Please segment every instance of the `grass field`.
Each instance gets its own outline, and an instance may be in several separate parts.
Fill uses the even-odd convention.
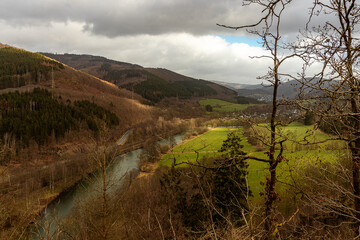
[[[207,99],[205,100],[200,100],[199,103],[204,106],[208,105],[212,106],[214,111],[228,112],[239,111],[243,110],[252,105],[254,104],[237,104],[221,100],[217,99]]]
[[[218,151],[221,147],[222,143],[226,138],[229,131],[235,131],[242,135],[242,128],[216,128],[210,130],[204,134],[184,142],[171,150],[171,152],[163,156],[159,164],[163,166],[172,166],[175,158],[176,163],[188,162],[194,162],[196,158],[209,157],[219,155]],[[306,145],[300,145],[289,140],[285,145],[284,155],[287,160],[279,164],[277,173],[278,179],[282,182],[288,182],[290,178],[289,170],[306,167],[310,164],[315,164],[320,161],[333,161],[338,158],[341,154],[345,154],[343,150],[334,150],[334,141],[312,145],[306,148]],[[262,201],[259,194],[265,187],[259,183],[265,181],[268,174],[268,163],[261,162],[253,160],[248,160],[248,181],[254,196],[254,200],[258,201]],[[318,131],[310,132],[313,126],[307,126],[297,123],[293,123],[288,126],[283,128],[283,133],[294,140],[298,141],[303,140],[304,136],[311,133],[308,139],[311,142],[328,139],[329,136]],[[264,151],[258,151],[251,145],[247,142],[244,136],[242,142],[244,151],[250,155],[266,159],[267,155]],[[285,193],[286,187],[278,183],[278,193]],[[343,145],[339,142],[335,142],[335,149]],[[187,167],[185,163],[178,166]],[[267,131],[264,125],[262,131]]]
[[[330,139],[330,136],[321,132],[318,130],[313,130],[313,126],[306,126],[300,123],[294,122],[287,126],[279,128],[278,131],[279,135],[284,136],[278,138],[285,138],[289,140],[284,143],[284,149],[291,151],[312,150],[316,150],[323,149],[321,150],[338,149],[343,149],[344,147],[342,141],[325,141]],[[268,125],[261,125],[256,128],[258,132],[264,139],[269,137],[270,131]]]
[[[242,134],[242,128],[231,129],[227,128],[217,128],[209,131],[202,135],[196,137],[177,146],[171,150],[171,152],[163,156],[159,164],[163,166],[171,166],[175,158],[177,163],[186,162],[191,161],[189,162],[195,161],[198,151],[199,157],[212,157],[218,155],[218,151],[221,147],[222,143],[226,138],[230,130]],[[254,149],[243,137],[242,143],[244,146],[243,151],[254,151]]]

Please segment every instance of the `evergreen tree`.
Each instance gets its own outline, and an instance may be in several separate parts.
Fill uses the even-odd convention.
[[[172,167],[161,179],[161,184],[163,191],[163,201],[167,203],[173,214],[180,214],[184,226],[196,232],[206,231],[206,226],[213,223],[218,227],[224,227],[230,220],[233,225],[238,226],[243,224],[243,219],[242,212],[248,210],[247,201],[247,197],[252,194],[247,185],[247,164],[243,161],[244,152],[242,151],[241,138],[231,131],[219,151],[223,154],[215,159],[204,159],[203,166],[199,167],[181,168],[176,168]]]
[[[215,206],[222,216],[215,214],[215,222],[224,222],[223,216],[227,217],[233,224],[238,225],[242,223],[242,211],[247,209],[247,198],[251,193],[248,187],[247,180],[247,170],[248,164],[242,159],[245,154],[241,149],[244,147],[241,144],[241,138],[233,132],[229,132],[227,139],[223,143],[220,151],[222,155],[214,161],[214,167],[217,167],[213,177],[212,196],[214,199]]]

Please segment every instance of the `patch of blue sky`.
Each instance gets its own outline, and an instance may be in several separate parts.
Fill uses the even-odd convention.
[[[244,43],[249,45],[250,46],[257,47],[261,47],[261,45],[259,42],[262,40],[259,38],[254,38],[242,36],[226,35],[217,35],[225,40],[229,43]]]

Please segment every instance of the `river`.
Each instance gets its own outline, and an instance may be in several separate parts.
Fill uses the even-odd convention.
[[[89,179],[85,179],[80,181],[67,191],[60,194],[58,198],[48,205],[42,213],[40,218],[36,224],[39,227],[36,227],[32,239],[35,240],[41,239],[39,235],[44,237],[47,235],[52,235],[57,230],[57,223],[70,214],[77,201],[83,200],[93,195],[95,190],[101,183],[102,179],[97,174],[93,174]],[[111,165],[107,167],[107,177],[118,184],[112,186],[111,191],[114,191],[120,187],[123,183],[125,178],[124,177],[127,173],[131,173],[131,177],[136,177],[139,173],[139,166],[140,156],[142,149],[139,149],[117,156],[115,161]],[[177,144],[182,143],[184,134],[179,134],[174,136],[173,135],[174,143]],[[170,144],[170,138],[159,141],[159,144]]]

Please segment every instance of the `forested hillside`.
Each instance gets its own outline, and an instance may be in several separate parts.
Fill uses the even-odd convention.
[[[31,52],[6,45],[0,44],[0,95],[0,142],[2,148],[7,149],[13,153],[12,157],[3,157],[10,161],[14,159],[22,159],[18,162],[27,162],[31,160],[45,159],[51,156],[51,162],[59,149],[66,148],[66,144],[75,143],[80,145],[79,138],[82,144],[87,144],[89,136],[88,131],[96,133],[100,122],[106,122],[109,128],[115,125],[119,125],[113,133],[115,138],[120,134],[122,130],[152,119],[153,108],[140,104],[137,100],[143,98],[125,89],[120,89],[115,85],[90,75],[74,69],[40,54]],[[35,154],[42,151],[46,153],[31,157],[21,149],[33,149],[34,146],[42,146],[37,150],[31,151]],[[79,131],[76,137],[67,137],[67,132]],[[72,153],[77,151],[75,146],[68,153]],[[143,118],[134,118],[140,114]],[[49,141],[51,146],[46,146]],[[123,116],[119,120],[117,116]]]
[[[170,97],[189,98],[193,96],[200,97],[215,95],[217,94],[216,90],[215,90],[206,84],[206,81],[201,80],[179,81],[173,82],[169,82],[151,73],[142,70],[142,74],[146,76],[146,80],[139,83],[129,83],[122,86],[129,90],[133,90],[140,95],[149,100],[153,102],[158,102],[166,97]],[[117,76],[114,76],[113,80],[118,79]],[[106,80],[111,79],[105,78]]]
[[[86,55],[58,54],[42,53],[45,55],[77,69],[93,75],[115,84],[121,88],[125,88],[142,96],[142,97],[155,103],[160,101],[165,98],[174,97],[185,99],[196,97],[201,97],[216,96],[226,98],[231,98],[236,96],[235,91],[228,89],[224,87],[208,81],[191,78],[165,69],[155,68],[144,68],[138,65],[110,60],[102,57]]]
[[[26,85],[32,83],[39,83],[40,81],[49,80],[51,77],[51,71],[57,71],[64,68],[63,64],[45,57],[43,55],[35,53],[31,53],[24,50],[19,49],[10,47],[0,48],[0,89],[10,88],[14,88]]]
[[[65,104],[59,99],[53,98],[51,93],[44,89],[36,88],[31,92],[27,92],[23,93],[15,92],[0,95],[0,135],[3,143],[6,135],[11,135],[15,137],[17,149],[29,146],[29,142],[33,140],[40,146],[45,145],[49,137],[53,137],[57,140],[65,135],[66,132],[73,130],[78,132],[81,122],[86,122],[88,128],[96,133],[99,131],[99,125],[101,121],[104,121],[108,127],[119,124],[119,119],[115,114],[95,104],[85,100],[81,101],[76,101],[71,105],[69,100]]]

